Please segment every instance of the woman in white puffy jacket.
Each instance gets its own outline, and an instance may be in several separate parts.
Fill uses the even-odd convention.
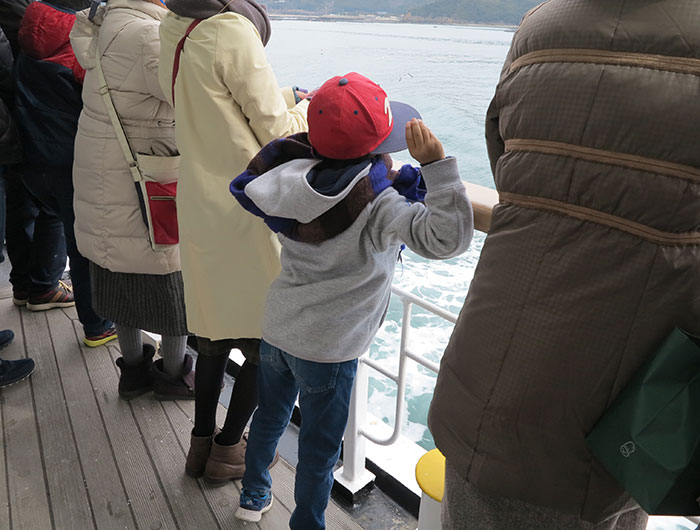
[[[86,71],[83,93],[84,108],[81,114],[76,142],[73,176],[75,191],[75,232],[79,250],[90,262],[94,307],[99,314],[115,322],[122,354],[116,365],[121,369],[119,393],[122,398],[129,399],[153,389],[158,399],[193,399],[194,376],[191,357],[185,354],[187,331],[178,245],[157,251],[152,249],[147,228],[142,216],[134,182],[99,88],[96,58],[98,53],[110,95],[133,152],[163,156],[176,155],[174,114],[157,81],[160,48],[159,27],[168,10],[157,0],[110,0],[99,7],[90,20],[90,10],[80,12],[71,34],[71,42],[79,61]],[[142,344],[141,329],[161,334],[163,359],[153,362],[154,348]]]

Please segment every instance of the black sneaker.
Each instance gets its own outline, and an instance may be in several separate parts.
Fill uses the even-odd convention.
[[[28,295],[26,292],[18,291],[14,291],[13,289],[13,301],[14,305],[21,306],[26,306],[28,299]]]
[[[21,381],[28,377],[35,370],[35,362],[30,358],[14,360],[0,360],[0,388],[9,386]]]

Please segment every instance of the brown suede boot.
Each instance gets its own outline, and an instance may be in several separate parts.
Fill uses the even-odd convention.
[[[204,472],[204,479],[207,484],[216,487],[222,486],[232,480],[241,479],[245,472],[245,455],[248,439],[248,434],[246,431],[239,442],[231,446],[224,446],[217,444],[213,437],[211,448]],[[268,469],[270,469],[279,461],[279,454],[276,450],[274,458]]]
[[[245,433],[237,444],[230,446],[219,445],[213,440],[204,473],[204,479],[207,484],[214,486],[221,486],[232,480],[241,479],[245,471],[245,452],[247,445],[247,433]]]
[[[185,473],[190,477],[197,478],[203,476],[212,445],[213,438],[219,432],[216,429],[215,433],[209,436],[197,436],[191,435],[190,447],[186,459]]]

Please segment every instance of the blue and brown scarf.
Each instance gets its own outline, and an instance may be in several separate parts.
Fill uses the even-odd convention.
[[[310,243],[319,243],[335,237],[350,227],[368,204],[387,188],[392,187],[409,202],[423,202],[426,190],[420,170],[410,165],[405,165],[398,171],[392,169],[392,160],[387,154],[361,160],[347,161],[323,160],[313,169],[317,170],[336,171],[339,176],[346,176],[351,169],[349,181],[363,169],[371,164],[368,175],[358,181],[348,195],[326,212],[309,223],[301,223],[293,219],[275,217],[265,214],[245,193],[245,186],[259,176],[283,164],[299,158],[317,159],[309,142],[307,133],[299,133],[283,139],[275,140],[264,147],[251,161],[246,171],[234,179],[230,185],[231,193],[247,211],[263,219],[270,229],[294,240]],[[321,193],[325,193],[312,183],[315,189]],[[334,190],[333,195],[341,190]]]

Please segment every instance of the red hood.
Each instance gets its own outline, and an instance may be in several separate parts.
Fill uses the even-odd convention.
[[[22,19],[18,34],[18,39],[20,50],[33,59],[47,61],[60,64],[72,70],[77,81],[82,83],[85,72],[77,61],[69,40],[69,35],[76,18],[74,12],[63,10],[47,3],[36,1],[29,4]]]

